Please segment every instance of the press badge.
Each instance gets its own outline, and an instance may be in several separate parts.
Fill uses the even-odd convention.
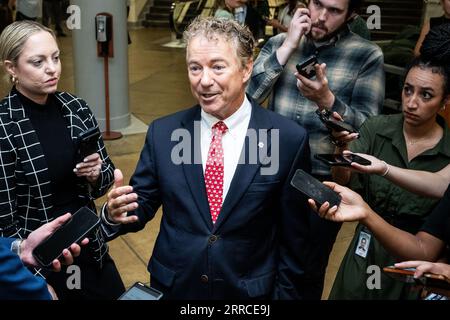
[[[355,254],[362,257],[362,258],[366,258],[368,252],[371,239],[371,234],[368,233],[363,231],[360,231],[358,240],[355,252]]]

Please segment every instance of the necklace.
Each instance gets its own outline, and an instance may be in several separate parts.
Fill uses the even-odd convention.
[[[425,137],[423,137],[416,139],[411,139],[409,138],[407,133],[403,130],[405,141],[408,146],[413,146],[427,140],[431,140],[429,142],[435,143],[436,137],[434,137],[435,135],[435,133],[433,132],[429,135]],[[436,130],[432,130],[434,131]],[[440,140],[440,137],[439,138]]]
[[[422,138],[414,140],[408,138],[407,139],[405,134],[405,136],[405,142],[406,142],[408,146],[412,146],[422,141],[423,140],[425,139],[423,138]]]

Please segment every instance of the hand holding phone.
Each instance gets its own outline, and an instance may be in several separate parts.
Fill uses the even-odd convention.
[[[291,185],[301,192],[309,198],[311,198],[316,202],[318,207],[320,207],[327,201],[329,202],[330,208],[334,206],[339,206],[341,199],[340,195],[326,186],[318,180],[307,173],[301,169],[297,169],[291,181]]]
[[[316,154],[313,156],[317,159],[322,161],[328,165],[333,166],[346,166],[351,167],[351,162],[355,162],[359,164],[367,166],[367,165],[371,165],[371,161],[368,160],[360,156],[353,154]]]
[[[315,66],[318,62],[316,55],[312,55],[303,62],[296,65],[296,68],[299,74],[309,79],[313,78],[316,75]]]
[[[445,276],[431,273],[424,273],[421,277],[415,278],[414,276],[415,272],[415,268],[407,268],[401,269],[394,266],[388,266],[383,268],[383,271],[391,277],[397,280],[408,283],[414,283],[428,287],[441,288],[439,289],[450,290],[450,284]]]
[[[33,251],[33,256],[40,265],[47,267],[51,265],[53,261],[61,256],[63,250],[70,247],[74,243],[78,243],[86,237],[100,222],[100,220],[96,214],[87,207],[82,207],[63,225],[45,240],[38,245]]]
[[[324,123],[326,127],[332,130],[334,130],[338,132],[347,131],[350,133],[358,133],[358,132],[354,127],[347,123],[346,122],[337,120],[333,118],[332,113],[333,112],[323,109],[325,110],[321,110],[317,109],[316,113],[319,117],[319,118],[323,124]]]

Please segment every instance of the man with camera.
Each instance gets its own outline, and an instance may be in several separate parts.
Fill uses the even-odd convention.
[[[269,108],[295,121],[306,128],[310,137],[311,157],[315,154],[333,153],[334,147],[329,138],[329,131],[315,111],[318,109],[326,115],[329,111],[339,113],[347,124],[357,129],[368,117],[380,113],[384,98],[384,77],[382,52],[379,47],[351,32],[347,25],[349,18],[361,5],[362,0],[311,0],[307,8],[296,9],[287,33],[283,33],[271,38],[262,49],[255,63],[250,83],[247,92],[260,103],[270,96]],[[317,239],[312,239],[312,250],[307,265],[315,275],[310,281],[317,287],[311,291],[310,299],[320,299],[328,257],[340,227],[312,216],[311,221],[312,235],[317,235]],[[329,167],[312,157],[312,174],[321,181],[331,179]]]

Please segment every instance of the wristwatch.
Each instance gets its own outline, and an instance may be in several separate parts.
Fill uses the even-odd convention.
[[[13,241],[11,245],[11,251],[18,255],[19,257],[21,254],[21,247],[23,240],[24,239],[17,239]]]

